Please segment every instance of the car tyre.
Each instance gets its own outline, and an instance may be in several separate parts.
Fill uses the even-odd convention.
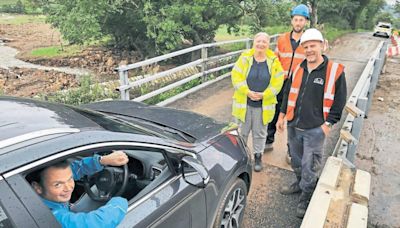
[[[247,185],[242,179],[238,178],[231,184],[231,182],[228,186],[230,185],[229,189],[225,193],[224,191],[223,199],[219,206],[217,215],[214,224],[213,228],[234,228],[241,227],[243,219],[244,214],[244,210],[247,202]]]

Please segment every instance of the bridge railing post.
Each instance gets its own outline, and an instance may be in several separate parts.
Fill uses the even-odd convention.
[[[356,142],[350,144],[348,150],[346,158],[351,162],[354,163],[357,144],[361,134],[363,124],[363,120],[366,114],[361,114],[363,115],[356,116],[353,122],[353,125],[351,131],[352,136],[356,139]],[[367,97],[359,97],[357,101],[357,108],[358,108],[364,113],[367,107],[368,99]]]
[[[204,45],[201,49],[201,57],[202,61],[201,68],[202,76],[202,80],[205,81],[206,73],[205,73],[207,70],[207,64],[208,52],[208,48]]]
[[[251,47],[251,41],[249,38],[246,42],[246,49],[250,49]]]
[[[121,86],[119,90],[120,90],[121,99],[124,100],[130,100],[129,95],[129,90],[128,85],[129,87],[128,70],[123,68],[126,66],[121,66],[119,70],[118,69],[119,73],[120,83]]]

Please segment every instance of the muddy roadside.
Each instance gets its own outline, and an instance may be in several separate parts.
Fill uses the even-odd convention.
[[[372,105],[367,117],[364,121],[363,128],[356,154],[356,166],[371,173],[371,189],[369,205],[369,222],[368,227],[385,228],[387,227],[400,228],[400,172],[399,168],[400,155],[399,151],[400,145],[400,89],[400,74],[399,70],[400,66],[400,57],[387,59],[386,72],[380,75],[376,90],[374,94]]]
[[[285,142],[285,134],[277,134],[274,149],[263,157],[264,170],[259,173],[253,173],[253,182],[249,194],[244,220],[244,227],[248,228],[269,227],[299,227],[302,221],[295,216],[295,209],[297,205],[298,195],[288,196],[282,196],[279,192],[279,188],[282,184],[293,182],[295,178],[291,171],[282,169],[286,151]],[[342,37],[333,44],[331,50],[326,54],[333,60],[344,64],[345,68],[348,94],[349,96],[366,64],[369,57],[378,44],[383,39],[374,38],[371,33],[358,33],[356,34],[349,34]],[[172,107],[197,112],[217,119],[224,122],[229,122],[231,119],[231,106],[233,90],[229,77],[219,82],[174,103],[169,106]],[[338,137],[341,123],[335,126],[330,136],[327,140],[325,148],[326,153],[325,157],[329,156],[334,147]],[[272,157],[280,157],[280,160],[270,159]]]

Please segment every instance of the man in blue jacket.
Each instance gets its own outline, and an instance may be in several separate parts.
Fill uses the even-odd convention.
[[[86,175],[92,175],[102,170],[104,165],[119,166],[126,165],[128,161],[128,157],[123,151],[116,151],[106,156],[95,155],[92,157],[88,157],[78,161],[75,161],[70,164],[64,161],[45,168],[39,173],[39,180],[31,182],[34,189],[41,197],[44,203],[49,207],[59,223],[64,227],[116,227],[123,219],[127,211],[128,204],[127,200],[121,197],[114,197],[106,204],[96,210],[86,213],[75,213],[70,211],[70,199],[75,186],[74,180],[78,180]]]

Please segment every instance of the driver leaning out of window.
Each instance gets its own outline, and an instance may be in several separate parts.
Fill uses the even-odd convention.
[[[38,180],[32,182],[33,189],[41,196],[43,201],[51,210],[58,222],[64,227],[115,227],[124,219],[128,207],[128,203],[126,199],[121,197],[113,197],[103,206],[95,210],[85,213],[81,212],[77,213],[70,211],[70,199],[75,186],[74,180],[78,180],[87,175],[92,175],[102,170],[104,166],[122,166],[128,163],[128,157],[123,151],[116,151],[106,156],[95,155],[92,157],[88,157],[78,161],[74,161],[70,164],[66,161],[61,162],[47,167],[40,171]]]

